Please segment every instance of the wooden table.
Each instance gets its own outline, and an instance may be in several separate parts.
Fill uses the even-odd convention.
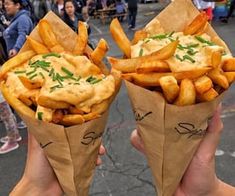
[[[115,14],[116,10],[116,8],[103,8],[105,9],[101,9],[97,10],[97,14],[100,19],[103,25],[104,23],[105,25],[106,19],[111,18],[112,18],[112,15]]]

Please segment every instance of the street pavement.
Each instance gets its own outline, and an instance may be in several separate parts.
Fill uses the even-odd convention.
[[[155,196],[155,191],[150,171],[145,158],[132,147],[129,141],[129,137],[132,131],[135,127],[135,122],[126,90],[124,84],[111,107],[109,120],[103,138],[103,142],[107,150],[107,154],[103,158],[103,164],[97,168],[96,173],[90,191],[90,196]],[[229,90],[223,101],[223,111],[221,116],[224,123],[224,131],[218,148],[216,154],[216,170],[219,178],[235,186],[235,148],[234,139],[235,135],[234,130],[235,124],[234,120],[235,116],[235,86],[233,85]],[[10,153],[4,155],[0,155],[0,196],[7,196],[11,190],[20,178],[23,173],[27,150],[27,134],[26,130],[19,131],[24,138],[20,143],[20,148]],[[92,43],[95,44],[102,38],[106,39],[110,47],[109,56],[113,56],[120,57],[122,54],[113,41],[109,33],[109,28],[108,23],[104,25],[97,19],[91,19],[90,24],[92,29],[92,33],[90,37]],[[233,17],[228,24],[223,24],[218,21],[214,21],[212,25],[229,46],[234,55],[235,53],[235,20]],[[156,3],[140,4],[137,20],[137,28],[140,28],[147,24],[165,5]],[[128,30],[126,22],[123,22],[123,26],[129,38],[133,36],[134,31]],[[1,124],[0,136],[5,135],[5,130],[3,124]]]

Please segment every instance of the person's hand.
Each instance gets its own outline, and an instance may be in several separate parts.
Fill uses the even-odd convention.
[[[42,196],[40,195],[49,196],[58,196],[63,195],[63,192],[56,177],[54,172],[49,163],[42,149],[35,139],[31,134],[28,134],[28,152],[26,165],[24,173],[22,178],[20,181],[13,190],[10,195],[13,196],[20,196],[24,195],[25,196]],[[99,151],[99,155],[103,155],[105,153],[105,149],[101,144]],[[100,157],[98,157],[96,164],[100,165],[102,162]]]
[[[18,52],[14,49],[12,49],[10,50],[8,56],[9,54],[9,58],[11,58],[15,56]]]
[[[220,138],[221,132],[223,128],[223,124],[220,118],[221,105],[219,106],[214,115],[208,127],[206,134],[199,147],[187,169],[174,195],[175,196],[210,196],[214,196],[218,195],[219,187],[221,183],[220,182],[215,173],[215,152]],[[143,142],[137,130],[133,130],[131,137],[131,142],[134,147],[141,152],[145,153]]]

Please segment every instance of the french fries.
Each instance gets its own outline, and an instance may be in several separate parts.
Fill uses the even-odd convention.
[[[113,35],[114,40],[124,53],[125,57],[121,59],[110,57],[108,59],[113,68],[122,73],[122,78],[126,80],[149,90],[158,91],[163,94],[166,102],[180,106],[191,105],[201,102],[210,101],[214,100],[219,94],[228,89],[235,79],[235,61],[225,44],[216,36],[210,37],[206,32],[208,25],[207,21],[208,19],[205,12],[201,12],[184,28],[183,32],[165,32],[158,20],[153,20],[151,23],[156,25],[149,26],[136,32],[131,43],[131,51],[129,51],[129,40],[122,39],[125,35],[117,20],[113,20],[110,27],[111,34]],[[121,48],[126,45],[128,48]],[[118,28],[114,28],[117,23]]]
[[[108,50],[108,43],[102,38],[94,52],[87,46],[88,38],[87,29],[85,23],[79,21],[79,35],[77,35],[77,41],[71,49],[67,52],[59,42],[53,29],[47,20],[43,19],[39,22],[37,29],[41,39],[34,40],[31,36],[27,37],[28,46],[31,48],[26,51],[21,52],[16,56],[5,63],[0,70],[2,94],[13,108],[21,114],[41,120],[46,122],[69,126],[80,124],[100,117],[108,108],[120,87],[121,81],[121,76],[119,72],[115,71],[111,74],[102,62],[103,59]]]

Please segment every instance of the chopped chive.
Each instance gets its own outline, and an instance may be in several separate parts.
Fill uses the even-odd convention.
[[[49,68],[48,70],[47,68],[43,66],[39,67],[48,72],[49,72]]]
[[[139,55],[140,57],[143,56],[143,48],[141,48],[139,52]]]
[[[58,73],[56,73],[56,76],[57,80],[64,81],[63,77]]]
[[[180,44],[178,44],[177,48],[181,50],[188,49]]]
[[[198,51],[188,50],[187,53],[188,54],[193,56],[194,55],[197,53],[198,53]]]
[[[26,73],[26,70],[18,70],[20,71],[16,71],[13,73],[17,74],[21,74]]]
[[[43,60],[44,59],[48,57],[53,56],[59,58],[61,57],[61,55],[57,53],[49,53],[42,56]]]
[[[49,62],[43,61],[39,61],[36,63],[40,66],[47,67],[49,67],[51,63]]]
[[[38,112],[37,114],[38,120],[43,120],[43,112]]]
[[[89,83],[94,80],[96,80],[96,78],[92,76],[88,77],[86,80],[86,82],[90,82]]]
[[[199,42],[204,43],[210,46],[216,45],[214,43],[207,40],[199,36],[195,36],[195,40],[196,38]]]
[[[54,68],[52,68],[49,73],[49,77],[51,77],[54,72]]]
[[[50,87],[50,94],[52,92],[57,88],[62,88],[64,87],[60,85],[57,85]]]
[[[81,81],[79,80],[83,77],[79,76],[77,79],[77,81]]]
[[[42,72],[39,72],[39,74],[44,80],[45,78],[45,77]]]
[[[147,43],[151,41],[151,39],[148,39],[143,42],[146,43]]]
[[[183,61],[183,60],[177,53],[175,56],[178,60]]]
[[[26,73],[27,77],[28,76],[36,72],[36,68],[34,68],[34,70]]]
[[[52,76],[52,80],[55,81],[57,80],[57,78],[55,73],[53,73]]]
[[[90,84],[95,84],[103,80],[101,79],[97,79],[92,81],[91,80]]]
[[[161,34],[159,35],[158,35],[150,37],[150,38],[155,39],[161,39],[159,40],[167,38],[167,34]]]
[[[80,83],[78,82],[72,84],[76,85],[80,85]]]
[[[70,76],[73,76],[73,73],[64,67],[61,67],[61,70],[65,73]]]
[[[199,46],[199,44],[192,44],[187,46],[189,47],[187,48],[195,48]]]
[[[196,61],[188,55],[184,55],[183,58],[184,60],[188,60],[193,63],[197,62]]]
[[[173,31],[167,36],[170,37],[176,32]]]
[[[37,73],[35,74],[28,78],[31,80],[37,76]]]

